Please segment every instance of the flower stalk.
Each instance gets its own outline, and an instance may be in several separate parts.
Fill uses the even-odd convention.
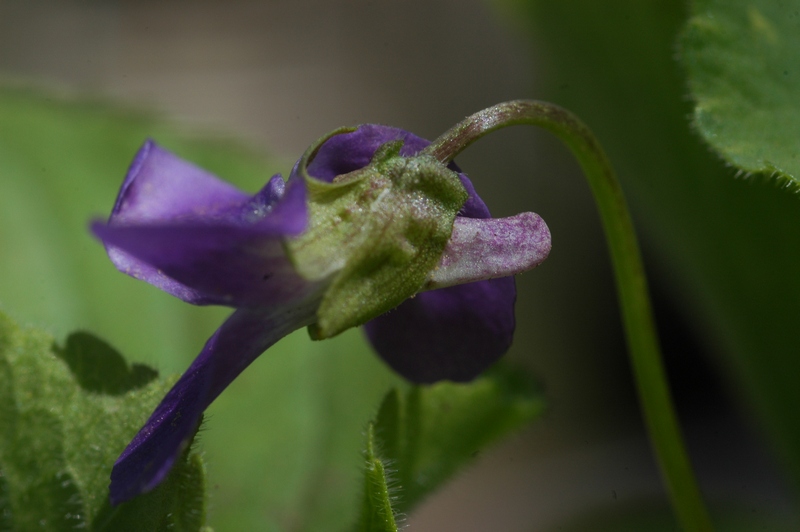
[[[431,143],[424,151],[446,164],[467,147],[490,132],[512,125],[532,125],[542,127],[554,134],[568,146],[578,161],[589,183],[600,215],[611,257],[630,357],[643,414],[653,448],[677,518],[684,529],[694,531],[709,531],[713,529],[687,454],[671,396],[659,346],[641,255],[626,202],[609,160],[589,128],[570,112],[556,105],[540,101],[520,100],[498,104],[470,116]]]

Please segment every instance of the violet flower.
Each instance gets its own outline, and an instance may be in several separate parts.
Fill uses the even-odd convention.
[[[112,262],[121,271],[156,286],[194,305],[227,305],[236,309],[215,333],[115,463],[111,476],[110,495],[112,505],[123,502],[158,486],[190,442],[207,407],[255,358],[288,333],[306,325],[314,338],[325,338],[364,323],[368,339],[386,363],[413,383],[431,383],[439,380],[470,381],[504,354],[510,346],[514,329],[515,274],[534,267],[545,259],[550,250],[550,233],[538,214],[526,213],[505,219],[493,219],[467,177],[452,164],[446,168],[430,156],[417,155],[430,143],[408,132],[384,126],[366,125],[353,129],[343,129],[321,139],[296,164],[287,183],[276,174],[259,193],[249,196],[149,141],[138,152],[123,183],[108,223],[93,222],[92,231],[105,245]]]

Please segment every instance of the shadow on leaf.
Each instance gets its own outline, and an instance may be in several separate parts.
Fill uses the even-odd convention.
[[[52,346],[54,353],[66,363],[82,388],[87,391],[97,393],[111,395],[120,395],[132,390],[143,387],[157,377],[158,373],[150,367],[139,364],[128,365],[124,358],[111,346],[102,340],[86,332],[76,332],[69,336],[63,348],[57,345]]]

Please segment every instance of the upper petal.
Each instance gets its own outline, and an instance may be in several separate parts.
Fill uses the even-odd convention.
[[[378,148],[388,142],[403,139],[404,144],[399,154],[406,156],[416,154],[429,144],[429,142],[409,132],[393,127],[370,124],[360,126],[352,132],[335,135],[328,139],[319,149],[313,159],[308,165],[307,172],[312,176],[323,181],[331,182],[337,175],[342,175],[367,166]]]
[[[352,132],[335,135],[327,140],[319,149],[307,168],[308,174],[323,181],[331,182],[337,175],[342,175],[367,166],[378,148],[385,143],[397,140],[403,140],[404,144],[399,153],[404,156],[414,156],[429,145],[429,141],[402,129],[382,125],[366,124],[360,126]],[[476,192],[473,185],[466,175],[462,173],[454,162],[447,166],[457,172],[469,196],[459,215],[474,218],[486,218],[490,216],[488,208]]]
[[[123,272],[154,285],[190,303],[250,306],[281,303],[304,295],[311,288],[294,271],[283,250],[281,237],[300,234],[307,225],[305,189],[301,180],[293,179],[286,186],[280,176],[273,177],[261,192],[251,197],[148,141],[139,152],[124,183],[108,224],[94,222],[91,229],[105,244],[112,262]]]
[[[248,195],[209,173],[167,151],[151,140],[147,140],[136,154],[122,185],[109,221],[128,224],[137,223],[172,222],[190,217],[203,216],[214,213],[219,213],[248,201]]]
[[[118,504],[153,489],[164,479],[195,433],[203,412],[220,393],[258,356],[283,336],[312,322],[319,297],[311,297],[280,308],[254,310],[242,309],[235,311],[207,342],[203,350],[162,401],[115,463],[111,475],[110,496],[112,504]]]

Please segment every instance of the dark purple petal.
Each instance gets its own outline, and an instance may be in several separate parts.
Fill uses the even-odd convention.
[[[367,336],[382,358],[396,371],[414,383],[431,383],[446,379],[458,382],[466,382],[475,378],[503,355],[510,347],[515,326],[514,305],[516,295],[514,277],[505,277],[421,293],[389,312],[365,324]]]
[[[401,139],[405,141],[400,153],[405,156],[414,155],[427,146],[429,142],[409,132],[393,127],[367,124],[358,127],[355,131],[336,135],[327,140],[320,148],[308,166],[307,170],[310,175],[320,180],[328,182],[332,181],[336,176],[348,173],[367,166],[378,148],[385,143]]]
[[[299,235],[305,229],[308,217],[304,185],[301,179],[293,179],[286,186],[280,176],[273,177],[259,194],[250,197],[148,141],[138,154],[125,181],[108,224],[95,222],[91,229],[106,245],[111,260],[119,270],[156,286],[190,303],[247,306],[278,304],[302,296],[310,287],[296,273],[283,251],[281,237]]]
[[[236,310],[207,342],[202,352],[170,391],[115,463],[111,473],[110,500],[116,505],[153,489],[164,479],[195,433],[203,412],[220,393],[256,358],[269,347],[285,335],[312,322],[319,298],[314,297],[301,301],[294,301],[293,305],[271,310]]]
[[[459,212],[457,216],[469,218],[477,218],[482,219],[491,217],[489,209],[477,193],[473,185],[467,176],[463,173],[459,173],[459,177],[468,194],[468,198],[464,205]],[[456,168],[455,170],[459,172],[461,171]]]

